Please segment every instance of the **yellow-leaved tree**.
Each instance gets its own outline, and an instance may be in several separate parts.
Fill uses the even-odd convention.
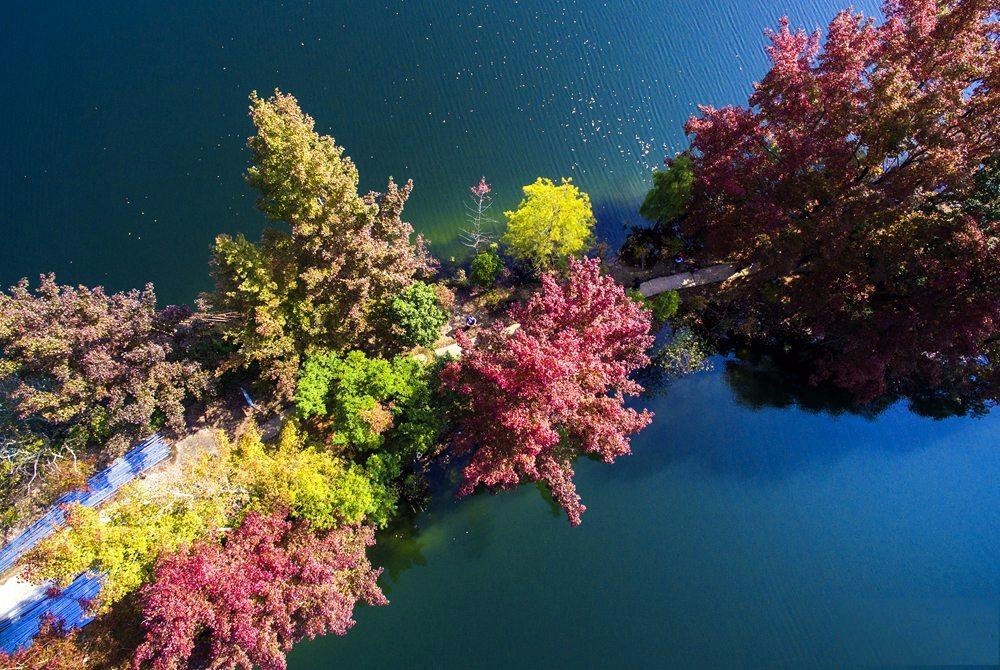
[[[573,184],[571,179],[563,178],[559,185],[547,178],[538,178],[534,183],[523,187],[524,197],[516,210],[505,212],[508,225],[507,231],[502,240],[515,258],[528,262],[539,272],[564,263],[568,257],[582,253],[590,247],[595,220],[589,196]]]

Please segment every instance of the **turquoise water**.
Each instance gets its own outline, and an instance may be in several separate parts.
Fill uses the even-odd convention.
[[[240,176],[246,164],[246,94],[278,87],[296,94],[323,131],[332,133],[358,163],[364,187],[378,189],[388,175],[417,182],[407,215],[442,257],[454,254],[467,186],[484,174],[494,183],[498,210],[516,205],[519,186],[539,176],[572,176],[594,198],[604,236],[614,241],[634,214],[652,166],[685,144],[680,125],[699,103],[742,102],[766,66],[761,31],[783,13],[810,28],[829,20],[840,0],[781,1],[549,2],[196,3],[189,0],[170,3],[13,3],[0,26],[3,78],[0,135],[6,159],[0,166],[0,284],[52,269],[66,282],[103,283],[116,290],[154,281],[163,301],[189,301],[208,285],[209,244],[217,232],[259,233],[263,223]],[[382,582],[393,604],[358,611],[359,626],[346,637],[303,643],[290,657],[291,668],[708,667],[821,667],[997,663],[1000,659],[999,415],[932,421],[897,405],[870,419],[811,402],[802,410],[786,389],[762,386],[733,362],[717,361],[716,370],[680,381],[649,400],[657,421],[634,441],[635,454],[612,467],[586,461],[578,465],[578,483],[589,509],[580,528],[572,530],[535,487],[455,502],[445,487],[409,531],[384,534],[372,558],[388,568]]]

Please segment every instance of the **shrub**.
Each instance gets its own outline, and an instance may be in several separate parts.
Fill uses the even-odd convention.
[[[626,289],[626,294],[633,300],[649,311],[657,324],[663,324],[677,313],[680,302],[679,294],[675,291],[666,291],[650,298],[645,297],[638,289],[632,288]]]
[[[488,287],[495,283],[502,273],[504,268],[502,260],[497,252],[495,243],[488,248],[476,254],[471,262],[470,269],[470,278],[475,285],[483,287]]]
[[[399,338],[408,345],[431,346],[440,338],[442,326],[448,321],[448,316],[440,306],[436,291],[424,282],[416,281],[389,302],[387,313],[387,320]]]
[[[654,319],[657,323],[662,324],[672,317],[677,313],[680,303],[680,298],[677,291],[665,291],[647,300]]]

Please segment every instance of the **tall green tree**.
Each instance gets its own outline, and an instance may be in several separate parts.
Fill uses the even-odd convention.
[[[385,193],[358,194],[358,169],[332,137],[315,132],[314,120],[302,111],[294,97],[277,91],[267,100],[251,94],[250,115],[257,132],[247,141],[253,158],[246,181],[259,192],[258,207],[270,221],[287,223],[288,231],[268,228],[259,244],[238,236],[219,235],[213,254],[213,272],[217,290],[203,297],[202,305],[225,317],[224,334],[238,346],[240,364],[259,364],[263,375],[275,384],[279,397],[293,396],[299,357],[313,349],[343,350],[372,344],[371,317],[373,309],[410,285],[415,278],[432,272],[433,264],[419,235],[412,241],[413,227],[400,217],[412,188],[412,181],[401,187],[390,179]]]
[[[539,272],[565,262],[568,257],[582,253],[590,246],[595,221],[589,196],[565,178],[557,185],[551,179],[538,178],[534,183],[523,187],[524,197],[516,210],[505,212],[508,224],[508,229],[502,240],[509,248],[511,255],[520,260],[528,262]]]

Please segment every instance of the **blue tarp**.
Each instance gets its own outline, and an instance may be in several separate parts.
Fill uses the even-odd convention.
[[[64,509],[68,503],[77,503],[89,507],[95,507],[108,499],[120,488],[146,470],[165,460],[170,455],[170,448],[159,434],[153,434],[107,468],[89,479],[86,490],[69,492],[58,499],[47,513],[0,549],[0,574],[8,570],[28,551],[67,522]]]
[[[90,479],[85,490],[70,492],[60,497],[49,511],[0,550],[0,574],[9,569],[27,552],[66,523],[65,507],[72,502],[93,508],[106,501],[119,489],[145,471],[168,458],[171,450],[159,434],[154,434]],[[0,650],[9,653],[29,645],[39,631],[44,615],[52,615],[68,629],[81,627],[93,620],[87,611],[87,603],[101,592],[102,575],[87,572],[79,576],[65,589],[44,593],[23,604],[0,621]]]
[[[82,627],[94,619],[88,612],[88,603],[99,593],[102,586],[102,576],[91,573],[84,573],[76,578],[69,586],[56,593],[42,593],[35,599],[24,604],[9,618],[0,620],[0,650],[9,654],[28,646],[38,633],[44,617],[50,615],[60,622],[68,629]]]

